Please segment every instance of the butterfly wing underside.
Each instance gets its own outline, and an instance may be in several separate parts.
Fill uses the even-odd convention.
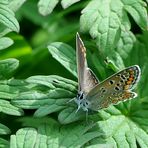
[[[129,67],[113,75],[99,84],[94,87],[87,95],[86,98],[89,102],[89,108],[93,110],[96,110],[108,107],[111,104],[117,104],[118,102],[128,100],[128,99],[136,97],[138,95],[134,92],[132,92],[132,91],[138,82],[140,78],[140,70],[139,66],[135,65],[130,67]]]
[[[76,39],[76,51],[77,61],[77,65],[78,81],[78,89],[79,93],[81,91],[85,93],[86,94],[95,86],[98,84],[98,80],[94,74],[88,67],[86,57],[86,49],[78,33],[77,32]]]

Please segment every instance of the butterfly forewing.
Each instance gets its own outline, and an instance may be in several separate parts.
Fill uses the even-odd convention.
[[[119,102],[120,101],[124,101],[130,98],[134,98],[136,95],[137,94],[131,91],[136,85],[139,80],[140,76],[140,70],[139,66],[135,65],[130,67],[129,67],[113,75],[102,82],[94,87],[87,95],[85,99],[89,101],[89,108],[93,110],[96,110],[107,107],[111,104],[115,104]]]
[[[78,89],[79,93],[80,91],[85,93],[86,94],[95,86],[96,86],[97,83],[98,85],[98,80],[92,71],[88,68],[87,64],[86,55],[86,49],[78,33],[77,32],[76,39],[76,50],[77,60],[77,64],[78,80]]]

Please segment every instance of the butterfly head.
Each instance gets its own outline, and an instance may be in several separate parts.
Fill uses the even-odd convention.
[[[76,112],[81,108],[85,111],[88,111],[89,105],[90,104],[88,100],[86,100],[86,96],[84,92],[80,91],[80,93],[79,91],[75,100],[76,104],[77,102],[78,108]]]

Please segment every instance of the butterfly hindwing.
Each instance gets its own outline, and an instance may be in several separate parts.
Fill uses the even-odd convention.
[[[96,110],[107,107],[111,104],[116,104],[121,101],[124,101],[130,98],[134,98],[136,95],[137,94],[131,91],[134,87],[135,87],[139,80],[140,76],[140,70],[139,66],[135,65],[130,67],[129,67],[113,75],[99,84],[97,85],[87,94],[86,99],[89,103],[89,105],[88,107],[93,110]]]

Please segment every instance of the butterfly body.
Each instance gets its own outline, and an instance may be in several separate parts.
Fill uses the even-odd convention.
[[[80,38],[79,34],[77,34],[77,38],[76,42],[77,48],[77,62],[78,80],[79,86],[78,90],[78,94],[75,100],[78,106],[78,111],[81,107],[84,111],[88,111],[88,109],[90,109],[96,111],[100,109],[108,107],[111,104],[116,104],[122,101],[123,101],[127,100],[131,98],[134,98],[138,95],[134,92],[132,92],[138,82],[140,78],[140,69],[138,65],[131,66],[111,76],[100,83],[92,71],[87,67],[86,54],[86,50],[82,41]]]

